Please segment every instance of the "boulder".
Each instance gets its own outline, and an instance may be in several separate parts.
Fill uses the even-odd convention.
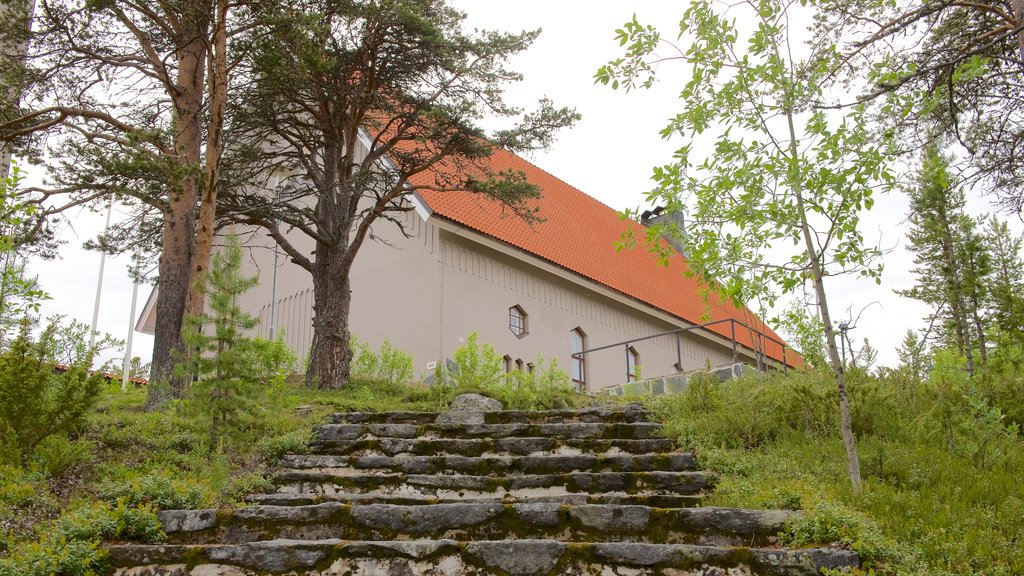
[[[447,412],[440,414],[435,421],[441,424],[485,424],[485,412],[495,412],[503,410],[503,404],[498,400],[479,394],[470,393],[456,396],[451,403]]]

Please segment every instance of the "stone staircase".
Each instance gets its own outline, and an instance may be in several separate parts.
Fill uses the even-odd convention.
[[[276,493],[250,496],[252,506],[235,510],[161,511],[168,544],[107,546],[117,576],[381,575],[646,575],[817,575],[822,567],[857,566],[855,553],[837,548],[790,550],[777,547],[776,535],[793,512],[699,507],[702,494],[713,488],[714,477],[697,469],[693,454],[673,451],[672,441],[657,437],[659,425],[647,421],[647,413],[637,405],[619,409],[595,408],[572,411],[520,412],[468,412],[459,417],[426,413],[335,414],[331,423],[320,427],[312,455],[289,455],[282,458]]]

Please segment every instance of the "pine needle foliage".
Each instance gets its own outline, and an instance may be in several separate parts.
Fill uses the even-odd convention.
[[[240,308],[239,297],[258,283],[257,277],[246,277],[241,274],[242,250],[236,237],[229,237],[225,248],[213,258],[204,290],[207,300],[207,309],[202,314],[189,317],[185,343],[195,352],[193,367],[195,381],[191,390],[191,406],[207,418],[209,423],[209,447],[212,452],[221,447],[225,435],[240,425],[252,411],[255,389],[260,376],[257,364],[251,361],[253,340],[244,333],[258,325],[258,320]],[[178,371],[185,374],[189,367],[179,364]]]

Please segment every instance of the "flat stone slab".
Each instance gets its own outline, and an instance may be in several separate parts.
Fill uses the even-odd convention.
[[[656,438],[661,429],[661,424],[648,422],[587,423],[583,422],[565,423],[512,423],[506,424],[436,423],[420,425],[403,423],[361,424],[325,424],[317,429],[315,442],[323,444],[334,442],[355,440],[366,437],[389,438],[495,438],[522,437],[556,437],[566,439],[645,439]]]
[[[434,456],[357,456],[335,455],[285,455],[280,462],[281,467],[291,470],[328,470],[340,475],[347,471],[352,472],[375,470],[413,474],[440,474],[453,473],[479,475],[533,474],[578,472],[623,471],[683,471],[697,469],[693,453],[670,453],[633,455],[629,454],[603,455],[581,454],[550,454],[515,456],[466,456],[456,455]]]
[[[344,440],[322,438],[313,442],[313,449],[317,454],[336,455],[423,455],[428,456],[451,455],[475,456],[486,455],[524,455],[562,453],[615,454],[621,453],[634,454],[669,453],[675,448],[675,441],[666,438],[646,439],[572,439],[548,437],[526,437],[505,438],[388,438],[366,437]]]
[[[352,539],[398,540],[429,536],[435,538],[469,540],[519,539],[527,537],[569,541],[585,541],[596,534],[608,541],[627,541],[668,544],[739,545],[766,545],[775,543],[775,536],[795,513],[783,511],[746,510],[708,507],[667,509],[636,505],[547,502],[510,503],[481,501],[437,504],[348,504],[333,502],[294,506],[261,505],[221,512],[216,526],[202,530],[184,530],[192,524],[163,525],[172,543],[194,543],[217,542],[235,544],[265,540],[285,539],[300,540]],[[207,511],[180,511],[179,516],[192,514],[198,517]]]
[[[627,543],[568,543],[538,539],[459,542],[445,539],[412,541],[309,541],[277,540],[239,545],[114,545],[107,548],[115,576],[250,576],[285,573],[308,576],[337,576],[341,574],[422,575],[462,575],[509,574],[514,576],[624,574],[647,575],[670,573],[677,576],[729,576],[733,575],[808,576],[819,574],[822,568],[858,567],[860,558],[852,551],[830,548],[783,550],[759,548]]]
[[[255,494],[246,496],[245,501],[252,504],[263,505],[296,506],[332,502],[355,504],[384,504],[415,505],[449,503],[489,503],[497,501],[490,495],[483,497],[457,496],[441,497],[425,495],[406,495],[387,493],[368,492],[366,493],[339,493],[327,495],[317,495],[305,493],[291,493]],[[631,495],[627,494],[590,494],[578,493],[557,495],[516,497],[511,494],[505,494],[500,501],[504,503],[553,503],[579,505],[590,504],[641,505],[660,508],[679,508],[700,506],[703,497],[699,495],[655,494]]]
[[[550,495],[570,493],[673,494],[699,494],[713,487],[715,480],[714,474],[698,471],[664,472],[612,472],[493,476],[458,475],[421,475],[392,473],[380,474],[333,474],[328,471],[292,470],[282,472],[274,479],[281,493],[308,493],[318,495],[377,492],[387,494],[416,495],[447,497],[454,495],[487,496],[502,499],[507,493],[513,496]]]
[[[484,423],[491,424],[565,423],[572,422],[597,423],[632,422],[648,422],[650,413],[640,404],[632,404],[624,407],[596,407],[573,410],[519,411],[510,410],[498,411],[482,411],[484,415]],[[351,412],[331,414],[330,420],[333,424],[393,423],[423,425],[435,422],[440,413],[433,412],[385,412],[379,413]]]

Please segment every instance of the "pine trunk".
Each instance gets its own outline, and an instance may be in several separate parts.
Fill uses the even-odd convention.
[[[350,344],[349,316],[351,305],[351,291],[348,267],[345,262],[345,254],[336,246],[318,243],[312,272],[314,291],[314,309],[313,328],[316,336],[310,353],[310,364],[307,372],[306,381],[308,386],[317,386],[322,389],[337,389],[346,386],[349,380],[352,354]]]
[[[176,184],[169,195],[167,208],[164,214],[162,247],[151,375],[146,406],[149,411],[159,409],[170,397],[182,397],[189,379],[174,379],[174,369],[183,354],[182,337],[187,300],[193,279],[193,263],[198,185],[194,174],[200,166],[208,31],[208,20],[203,17],[201,3],[194,3],[184,21],[190,30],[183,36],[191,40],[180,50],[175,90],[172,99],[175,109],[174,123],[175,151],[185,174]]]
[[[226,0],[218,0],[216,4],[216,15],[212,46],[213,52],[208,60],[209,114],[201,199],[193,260],[192,278],[186,305],[186,313],[192,315],[202,314],[204,302],[203,294],[204,278],[210,264],[214,236],[216,231],[216,207],[220,174],[220,158],[223,146],[223,132],[227,98],[227,70],[226,23],[228,7]]]
[[[164,217],[162,250],[159,268],[159,290],[156,306],[156,321],[152,364],[146,406],[148,410],[157,410],[168,400],[175,396],[175,389],[170,384],[173,380],[175,367],[182,350],[182,335],[185,307],[192,267],[191,262],[192,243],[194,232],[194,214],[195,192],[193,187],[190,195],[186,185]]]

